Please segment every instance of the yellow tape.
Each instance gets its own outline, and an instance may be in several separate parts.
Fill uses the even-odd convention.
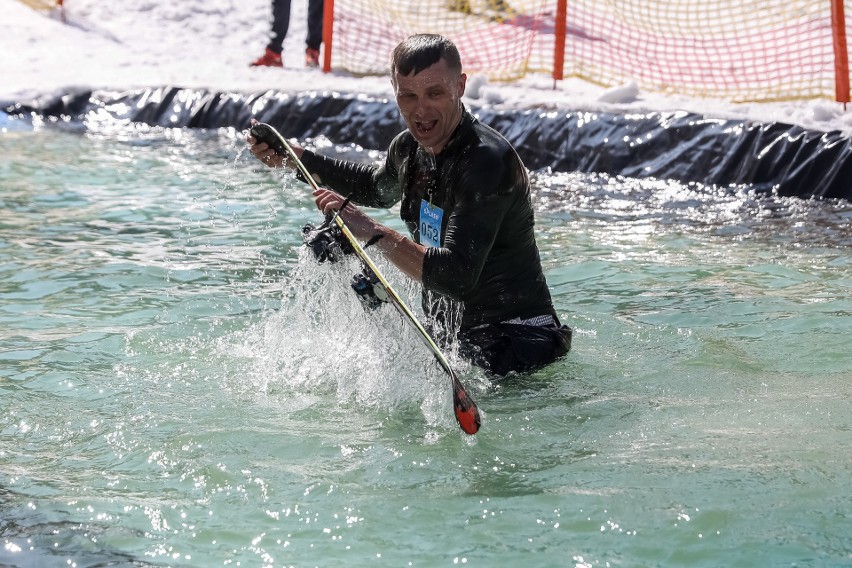
[[[58,0],[19,0],[24,4],[35,10],[50,10],[59,7],[59,3]]]

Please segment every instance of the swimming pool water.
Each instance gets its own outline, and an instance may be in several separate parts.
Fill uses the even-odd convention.
[[[0,133],[0,565],[29,566],[837,566],[852,565],[852,359],[848,352],[852,330],[852,207],[846,202],[781,199],[736,189],[570,173],[536,173],[534,183],[538,243],[559,315],[576,330],[572,353],[542,371],[490,385],[480,372],[453,359],[485,416],[476,437],[462,435],[452,417],[449,388],[440,370],[390,310],[367,315],[347,286],[352,266],[318,266],[300,248],[300,227],[320,220],[306,187],[291,176],[258,168],[237,131],[54,128]],[[391,269],[388,274],[416,308],[418,291]],[[395,210],[372,212],[401,230]],[[354,148],[338,148],[344,154],[370,158]]]

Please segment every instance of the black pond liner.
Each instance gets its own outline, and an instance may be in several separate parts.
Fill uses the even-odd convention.
[[[717,119],[686,112],[627,114],[580,111],[553,111],[538,109],[498,110],[470,105],[471,111],[510,140],[529,169],[563,172],[584,172],[700,183],[711,186],[745,185],[756,191],[805,198],[833,198],[852,199],[852,139],[838,131],[824,132],[776,122],[764,123],[735,119]],[[246,94],[168,87],[122,91],[84,90],[41,97],[26,103],[1,103],[7,115],[25,118],[35,115],[81,121],[91,112],[153,126],[199,128],[230,127],[247,130],[251,117],[272,124],[287,136],[302,139],[324,136],[337,144],[355,144],[368,149],[383,150],[403,126],[394,101],[354,94],[309,92],[293,93],[270,91]]]

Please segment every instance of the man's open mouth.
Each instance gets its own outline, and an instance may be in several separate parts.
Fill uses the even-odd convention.
[[[419,133],[426,134],[430,133],[435,127],[438,121],[434,120],[432,121],[418,121],[415,123]]]

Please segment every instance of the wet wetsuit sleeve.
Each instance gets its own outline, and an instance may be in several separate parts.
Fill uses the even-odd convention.
[[[497,153],[478,150],[475,155],[469,156],[462,168],[463,173],[457,181],[453,191],[456,196],[456,203],[448,221],[442,248],[429,248],[424,261],[423,282],[425,287],[456,299],[463,299],[477,286],[485,263],[514,199],[511,189],[512,172],[507,171],[507,162]]]
[[[303,163],[312,174],[318,175],[321,181],[320,185],[331,188],[345,197],[349,197],[353,203],[370,207],[389,208],[401,199],[401,193],[396,164],[393,158],[395,154],[392,150],[388,152],[388,156],[381,165],[365,164],[335,159],[317,154],[309,150],[305,150],[302,156]]]

